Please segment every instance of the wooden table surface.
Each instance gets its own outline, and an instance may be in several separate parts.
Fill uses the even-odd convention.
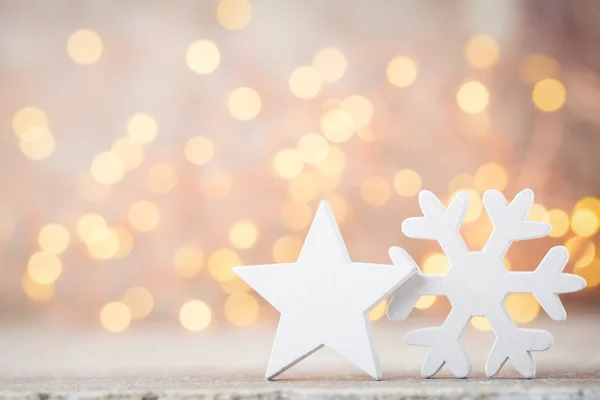
[[[266,382],[263,378],[275,329],[273,324],[240,329],[211,330],[194,334],[177,327],[167,328],[161,326],[132,329],[121,334],[53,329],[16,324],[4,325],[0,330],[0,398],[143,398],[227,398],[312,399],[355,398],[375,399],[426,398],[492,398],[507,397],[561,399],[579,398],[600,399],[600,315],[570,315],[566,322],[556,322],[541,318],[531,326],[550,330],[554,336],[554,345],[549,351],[533,353],[537,365],[538,377],[532,380],[522,380],[508,361],[498,378],[488,379],[484,377],[484,363],[494,339],[492,332],[480,332],[469,328],[462,340],[473,362],[473,378],[453,380],[446,369],[433,379],[422,379],[418,373],[427,348],[409,346],[403,343],[402,336],[411,328],[438,325],[440,319],[412,318],[405,323],[378,322],[374,324],[374,335],[384,374],[383,382],[375,382],[332,351],[325,348],[310,356],[272,382]]]

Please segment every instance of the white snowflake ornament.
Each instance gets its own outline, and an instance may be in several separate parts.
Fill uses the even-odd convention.
[[[266,374],[266,379],[272,379],[325,345],[331,348],[377,380],[381,380],[381,372],[371,333],[368,312],[415,273],[416,267],[352,262],[350,258],[330,207],[326,202],[321,202],[296,263],[235,267],[234,271],[248,284],[279,311],[281,315]]]
[[[557,246],[550,249],[534,272],[520,272],[507,270],[503,262],[504,257],[513,241],[525,240],[546,236],[551,230],[551,225],[539,222],[525,221],[534,200],[533,191],[527,189],[520,192],[509,205],[500,191],[492,190],[486,191],[483,197],[483,204],[495,228],[483,249],[479,251],[469,251],[459,231],[468,206],[469,197],[466,192],[460,192],[446,209],[437,197],[429,191],[420,191],[419,201],[424,217],[410,218],[402,223],[402,232],[410,238],[437,240],[450,262],[450,266],[445,274],[423,274],[417,267],[417,273],[404,285],[396,291],[387,309],[387,317],[392,320],[402,320],[407,317],[421,295],[447,296],[453,307],[442,326],[415,330],[407,333],[404,339],[408,344],[430,347],[423,363],[421,372],[424,377],[430,377],[436,374],[446,362],[454,377],[467,377],[471,371],[471,363],[459,341],[460,336],[473,316],[485,316],[497,337],[486,363],[486,373],[489,378],[496,375],[509,358],[523,378],[535,377],[535,366],[530,352],[547,350],[551,346],[553,339],[551,334],[544,330],[518,328],[504,306],[504,301],[508,293],[532,293],[545,311],[553,320],[566,320],[566,312],[557,294],[579,291],[585,287],[586,281],[577,275],[562,273],[570,255],[564,246]],[[397,246],[390,249],[390,255],[395,265],[417,265],[407,252]]]

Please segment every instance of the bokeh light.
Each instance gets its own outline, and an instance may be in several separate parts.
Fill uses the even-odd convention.
[[[541,54],[531,54],[526,57],[520,67],[519,72],[522,81],[528,84],[533,85],[545,79],[554,77],[558,74],[560,67],[557,61],[547,55]]]
[[[257,240],[258,236],[258,229],[257,225],[253,222],[248,220],[240,220],[235,223],[231,228],[229,232],[229,239],[232,245],[237,248],[241,249],[245,249],[253,247]]]
[[[12,127],[15,134],[19,137],[27,130],[33,127],[39,127],[48,129],[48,119],[46,113],[38,108],[34,107],[25,107],[20,109],[14,114],[12,122]]]
[[[291,91],[293,95],[301,99],[312,99],[320,92],[322,83],[320,74],[313,67],[307,66],[302,66],[295,69],[291,74],[288,83]]]
[[[329,145],[324,137],[315,133],[307,133],[300,138],[298,142],[297,148],[304,161],[309,164],[316,165],[326,160],[329,150]]]
[[[495,39],[488,35],[481,34],[473,36],[469,39],[465,47],[465,57],[467,61],[472,67],[480,69],[490,68],[496,64],[500,56],[500,49],[498,44]]]
[[[40,230],[38,238],[38,242],[41,248],[45,251],[56,254],[59,254],[65,251],[69,244],[70,240],[70,236],[68,230],[62,225],[57,223],[53,223],[43,226]]]
[[[103,43],[99,34],[93,30],[87,29],[83,29],[76,31],[69,36],[67,46],[67,51],[72,60],[79,64],[86,65],[92,64],[98,61],[102,54],[103,50]]]
[[[556,111],[562,108],[566,100],[566,90],[562,83],[555,79],[548,78],[550,79],[545,79],[537,83],[534,88],[532,94],[533,104],[540,110],[546,112],[551,112]]]
[[[220,62],[220,53],[218,48],[211,40],[198,40],[189,45],[186,56],[188,66],[193,71],[199,74],[209,74],[216,70]]]
[[[318,196],[319,192],[319,183],[317,177],[312,173],[302,173],[297,177],[293,179],[289,182],[288,191],[291,198],[296,201],[301,202],[308,202],[314,199]]]
[[[90,169],[91,175],[99,182],[103,184],[110,185],[117,183],[123,178],[125,171],[125,166],[120,158],[115,153],[109,152],[102,152],[95,156],[92,162]]]
[[[590,237],[596,234],[598,230],[599,226],[599,222],[597,215],[591,210],[582,208],[574,211],[571,217],[571,228],[573,232],[577,235],[581,237]]]
[[[190,300],[181,307],[179,314],[180,321],[183,327],[193,332],[198,332],[203,330],[210,324],[212,317],[212,312],[209,306],[204,302],[200,300]]]
[[[346,157],[344,152],[338,147],[330,146],[328,150],[326,158],[321,162],[316,165],[317,170],[323,175],[327,177],[335,177],[339,175],[343,172],[345,165],[346,161]]]
[[[528,293],[512,293],[507,296],[504,303],[513,320],[518,323],[525,324],[534,320],[540,314],[540,307],[537,301],[533,295]]]
[[[248,121],[257,117],[261,109],[261,99],[256,90],[248,87],[239,87],[231,92],[228,99],[228,108],[231,115],[235,118],[242,121]]]
[[[484,111],[489,102],[489,92],[485,85],[477,81],[468,81],[460,86],[457,93],[456,98],[459,106],[461,110],[468,114],[475,114]]]
[[[144,159],[144,147],[140,144],[134,141],[129,137],[122,137],[115,141],[111,147],[110,152],[116,155],[121,161],[126,170],[133,170],[139,167],[142,163]]]
[[[132,316],[130,310],[123,302],[114,301],[105,305],[100,312],[100,321],[105,330],[112,332],[121,332],[127,329],[130,325]]]
[[[32,160],[42,160],[48,158],[53,152],[55,148],[55,139],[47,128],[40,126],[32,126],[22,133],[19,138],[21,152],[28,158]]]
[[[154,118],[148,114],[136,113],[129,118],[127,122],[127,132],[131,140],[140,144],[147,144],[151,143],[156,139],[158,132],[158,126]]]
[[[574,265],[575,269],[584,267],[590,264],[594,259],[596,255],[596,247],[593,241],[591,239],[574,236],[565,241],[564,245],[569,251],[569,262]]]
[[[567,213],[559,209],[553,209],[548,211],[547,215],[549,222],[552,226],[552,230],[549,234],[549,236],[555,238],[564,236],[568,232],[570,223],[569,222],[569,217]]]
[[[369,312],[369,318],[371,321],[375,321],[380,319],[385,316],[386,311],[388,302],[387,299],[385,299],[381,302]]]
[[[352,95],[343,100],[340,105],[340,110],[346,113],[351,118],[354,128],[362,128],[368,126],[374,114],[374,107],[369,99],[360,95]]]
[[[232,31],[237,31],[245,28],[250,23],[252,16],[252,8],[249,0],[220,0],[216,10],[217,20],[221,26]]]
[[[226,317],[230,323],[236,326],[243,327],[255,322],[259,315],[259,306],[257,300],[253,295],[245,293],[240,293],[238,294],[233,294],[226,299],[224,306],[224,312]]]
[[[62,264],[59,258],[55,254],[45,251],[41,251],[33,254],[29,259],[27,265],[27,271],[30,278],[35,282],[42,285],[47,285],[53,283],[61,275],[62,269]]]
[[[362,183],[361,186],[361,193],[364,201],[371,206],[378,207],[383,205],[389,200],[391,189],[389,182],[385,178],[378,176],[367,177]]]
[[[474,181],[476,189],[481,193],[491,189],[495,189],[501,191],[505,189],[508,183],[508,174],[503,166],[495,162],[491,162],[481,166],[476,172],[474,176]]]
[[[101,228],[103,229],[96,230],[87,238],[86,243],[87,250],[91,257],[98,260],[107,260],[116,256],[120,248],[119,236],[113,229],[107,228]]]
[[[300,153],[294,148],[284,148],[276,153],[273,159],[273,166],[277,174],[283,178],[290,179],[297,177],[302,171],[304,167],[304,160]]]
[[[128,308],[133,319],[143,319],[152,311],[154,304],[154,299],[151,292],[147,289],[142,287],[133,287],[126,290],[123,295],[121,300]]]
[[[427,309],[429,308],[435,303],[437,296],[431,295],[423,295],[425,296],[421,296],[415,304],[416,309]]]
[[[339,109],[333,109],[326,112],[321,118],[320,125],[321,131],[328,140],[333,143],[342,143],[348,141],[353,135],[355,131],[355,125],[353,119],[346,111]]]
[[[492,328],[489,322],[485,317],[479,316],[475,316],[471,318],[470,324],[476,329],[482,331],[490,331]]]
[[[189,139],[185,144],[184,149],[184,153],[187,160],[191,163],[195,165],[202,165],[208,163],[213,157],[214,152],[213,145],[212,141],[205,137],[200,136],[196,136]]]
[[[272,252],[273,260],[278,263],[284,263],[295,262],[298,257],[303,244],[303,242],[300,238],[291,235],[287,235],[279,238],[273,245]]]
[[[438,252],[431,254],[424,259],[422,264],[423,272],[426,274],[445,274],[450,264],[449,260],[444,253]]]
[[[324,48],[315,55],[312,66],[320,75],[323,82],[335,82],[342,78],[346,71],[347,67],[347,63],[346,58],[342,52],[342,51],[336,48]]]
[[[242,265],[242,263],[236,252],[227,248],[221,248],[214,251],[210,256],[208,263],[208,268],[211,275],[218,281],[227,281],[235,278],[236,276],[232,269],[234,267]]]
[[[416,196],[421,189],[422,185],[422,180],[420,176],[416,171],[409,169],[402,169],[395,174],[394,181],[394,188],[399,195],[405,197],[409,197]]]
[[[547,209],[542,205],[538,203],[534,203],[531,207],[530,211],[527,217],[527,220],[539,222],[542,222],[549,223],[549,218]]]
[[[30,278],[28,274],[24,274],[21,281],[21,286],[23,290],[29,299],[40,302],[45,302],[49,301],[54,298],[55,293],[55,289],[53,284],[42,284],[38,283]]]
[[[157,206],[153,202],[146,200],[142,200],[131,205],[128,212],[128,220],[132,228],[141,232],[147,232],[152,230],[158,225],[160,218],[160,212]]]
[[[416,80],[418,73],[418,66],[414,59],[406,56],[397,56],[388,63],[386,71],[386,77],[391,84],[400,88],[404,88],[409,86]]]

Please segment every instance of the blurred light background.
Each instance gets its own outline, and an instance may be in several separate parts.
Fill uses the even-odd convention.
[[[442,273],[449,263],[435,242],[409,240],[400,233],[401,221],[420,214],[416,194],[425,187],[447,201],[459,190],[467,190],[472,201],[462,231],[472,250],[481,249],[492,228],[480,201],[485,189],[501,189],[509,199],[527,186],[537,193],[530,219],[550,222],[554,229],[548,238],[515,244],[507,255],[506,267],[516,270],[533,270],[551,245],[566,244],[572,255],[566,270],[586,277],[588,289],[565,298],[569,309],[594,310],[599,300],[600,262],[596,255],[600,217],[599,181],[600,119],[600,3],[591,1],[345,1],[208,0],[204,1],[80,1],[4,0],[0,2],[0,156],[4,167],[0,171],[0,322],[29,321],[49,326],[116,332],[156,324],[178,326],[181,330],[208,331],[226,327],[245,327],[277,319],[277,313],[232,273],[232,265],[295,261],[320,199],[330,201],[353,260],[389,263],[387,249],[394,244],[407,248],[427,273]],[[531,295],[509,295],[505,305],[518,323],[527,324],[545,315]],[[416,313],[444,317],[449,308],[446,298],[422,297]],[[384,319],[385,302],[370,313],[373,320]],[[482,330],[490,329],[484,318],[474,318],[471,325]]]

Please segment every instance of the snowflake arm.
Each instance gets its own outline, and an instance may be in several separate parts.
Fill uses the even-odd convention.
[[[531,351],[544,351],[551,347],[553,340],[552,334],[544,330],[518,328],[504,307],[500,305],[491,309],[486,313],[486,317],[490,323],[496,336],[495,342],[486,362],[486,375],[491,378],[497,374],[508,359],[510,358],[517,371],[525,378],[531,378],[535,377],[535,364],[531,355]]]
[[[555,246],[549,250],[534,272],[509,272],[507,280],[507,292],[514,293],[532,293],[547,314],[554,320],[559,320],[564,321],[566,318],[566,312],[557,294],[576,292],[583,289],[587,282],[579,276],[562,272],[566,266],[569,256],[568,250],[562,246]]]
[[[484,253],[497,259],[503,259],[513,241],[527,240],[546,236],[552,229],[551,225],[546,223],[538,222],[525,221],[533,203],[534,197],[533,191],[526,189],[517,194],[517,195],[509,205],[502,193],[496,190],[489,190],[484,193],[483,199],[483,203],[493,225],[494,229],[482,251]]]

